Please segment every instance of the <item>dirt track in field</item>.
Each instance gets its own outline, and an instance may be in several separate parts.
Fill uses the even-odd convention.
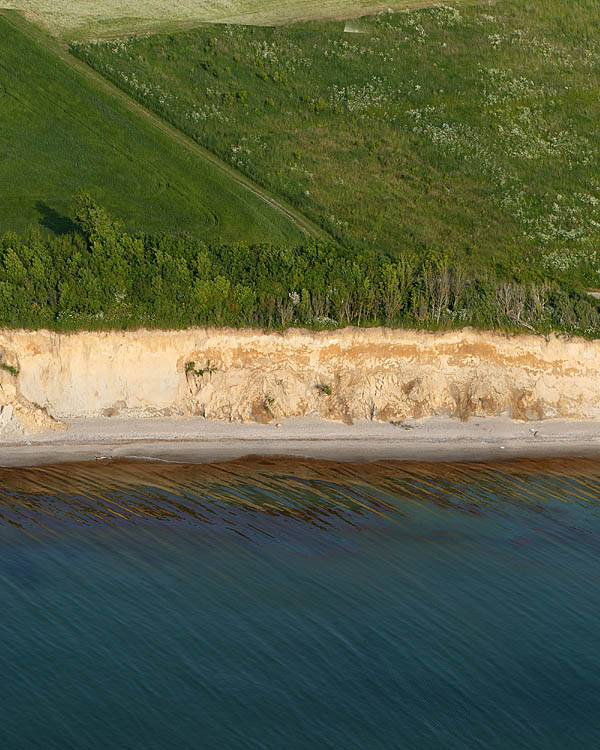
[[[163,133],[199,158],[225,173],[240,186],[262,200],[287,218],[305,233],[310,236],[320,239],[328,239],[328,234],[298,211],[250,180],[176,128],[148,110],[101,76],[84,63],[71,55],[66,47],[31,24],[26,22],[17,14],[0,10],[0,13],[6,20],[57,56],[68,65],[129,109],[144,118]]]

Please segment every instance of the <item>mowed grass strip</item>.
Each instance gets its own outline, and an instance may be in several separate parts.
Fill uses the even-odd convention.
[[[81,188],[88,190],[132,230],[190,232],[208,241],[246,239],[250,241],[299,242],[303,235],[291,221],[230,177],[193,154],[61,60],[44,41],[43,35],[38,44],[23,21],[0,13],[0,130],[3,134],[0,155],[0,231],[23,231],[36,223],[54,233],[69,231],[73,194]]]
[[[379,0],[278,0],[228,0],[201,3],[196,0],[113,0],[81,2],[81,0],[3,0],[3,7],[15,9],[24,12],[33,20],[40,22],[60,37],[75,39],[95,38],[159,29],[175,29],[190,23],[230,23],[264,25],[283,24],[301,20],[355,17],[391,8],[395,10],[433,4],[430,0],[390,0],[386,3]],[[468,0],[458,0],[462,3]]]
[[[75,53],[142,102],[239,169],[286,198],[344,243],[395,250],[452,249],[476,263],[513,262],[513,258],[563,270],[572,263],[600,269],[600,130],[600,3],[576,0],[566,6],[556,0],[500,0],[493,4],[442,6],[409,12],[387,13],[350,22],[307,23],[281,27],[208,26],[180,33],[73,46]]]

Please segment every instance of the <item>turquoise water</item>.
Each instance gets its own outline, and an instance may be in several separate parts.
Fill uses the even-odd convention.
[[[211,467],[102,466],[0,471],[0,664],[1,668],[0,749],[27,749],[308,748],[597,748],[600,742],[600,464],[583,461],[460,466],[404,464],[358,465],[256,460]]]

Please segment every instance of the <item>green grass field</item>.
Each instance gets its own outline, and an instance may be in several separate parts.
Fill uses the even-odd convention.
[[[51,42],[11,15],[0,14],[0,231],[23,231],[36,223],[57,234],[71,229],[72,199],[77,189],[86,188],[132,230],[190,232],[207,240],[298,241],[303,236],[292,222],[221,170],[215,168],[103,88],[59,58]],[[73,59],[73,65],[85,67]]]
[[[600,267],[596,253],[600,243],[600,4],[587,0],[530,0],[500,0],[493,4],[464,5],[382,14],[352,22],[315,22],[277,27],[207,26],[184,32],[74,46],[74,52],[131,95],[239,169],[293,204],[343,242],[391,250],[449,249],[482,263],[524,258],[556,270],[583,264],[592,269]]]

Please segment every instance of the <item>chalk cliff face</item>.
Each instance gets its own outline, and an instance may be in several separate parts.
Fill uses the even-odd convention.
[[[600,419],[600,341],[504,335],[470,330],[436,333],[383,329],[349,329],[317,333],[294,329],[281,334],[248,330],[210,329],[60,334],[43,331],[0,331],[0,404],[21,412],[20,421],[43,430],[53,425],[52,419],[122,415],[140,416],[199,415],[212,419],[264,422],[292,416],[314,416],[347,421],[365,418],[392,422],[410,417],[445,415],[466,418],[470,416],[505,415],[520,419],[565,418]]]

